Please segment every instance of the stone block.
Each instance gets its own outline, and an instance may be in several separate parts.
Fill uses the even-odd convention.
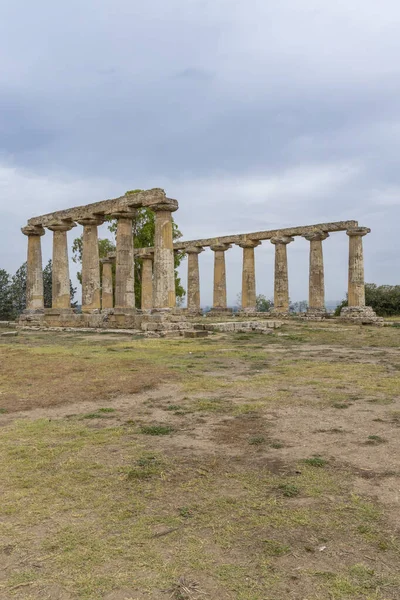
[[[208,336],[209,332],[206,330],[187,330],[183,332],[183,336],[186,338],[203,338]]]

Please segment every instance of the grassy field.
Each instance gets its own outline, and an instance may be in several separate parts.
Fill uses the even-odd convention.
[[[213,335],[205,339],[136,339],[122,335],[29,333],[0,338],[0,600],[142,600],[147,599],[280,600],[397,600],[400,596],[400,328],[380,328],[292,322],[271,334]]]

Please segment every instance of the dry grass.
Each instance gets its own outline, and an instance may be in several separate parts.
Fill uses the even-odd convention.
[[[216,336],[203,340],[140,340],[40,335],[20,336],[0,345],[0,360],[7,357],[1,372],[0,408],[11,411],[42,406],[42,418],[29,419],[29,414],[0,413],[0,468],[2,475],[0,514],[0,598],[7,600],[98,600],[210,598],[225,600],[395,600],[400,596],[398,508],[392,496],[398,487],[399,365],[400,355],[389,328],[340,330],[294,324],[271,336]],[[364,340],[353,355],[355,335]],[[337,402],[349,404],[348,411],[334,408]],[[386,443],[366,444],[366,439],[384,439]],[[70,415],[69,403],[78,414]]]

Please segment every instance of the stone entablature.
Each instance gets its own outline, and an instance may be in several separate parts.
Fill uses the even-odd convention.
[[[116,213],[128,213],[137,208],[144,207],[156,210],[178,210],[178,204],[177,200],[167,198],[165,192],[160,188],[155,188],[149,190],[131,193],[127,193],[123,196],[116,198],[58,211],[35,217],[28,219],[28,226],[39,226],[46,227],[56,222],[69,222],[73,221],[77,222],[87,218],[98,216],[102,217],[111,216]]]
[[[173,244],[174,250],[185,252],[187,248],[192,246],[203,247],[209,247],[224,244],[231,244],[240,245],[246,243],[246,241],[258,241],[269,240],[272,238],[285,236],[288,237],[305,236],[317,232],[337,232],[350,230],[358,227],[358,222],[354,220],[325,223],[304,226],[285,228],[273,230],[260,231],[249,233],[237,234],[211,238],[199,239],[187,241],[178,241]],[[139,255],[155,248],[142,248],[134,251]],[[115,256],[111,252],[110,257]]]

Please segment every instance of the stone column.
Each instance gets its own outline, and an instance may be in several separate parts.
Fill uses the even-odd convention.
[[[260,245],[261,241],[247,240],[239,244],[243,251],[242,285],[242,296],[241,298],[242,310],[246,312],[256,312],[256,290],[255,267],[255,263],[254,248]]]
[[[103,224],[103,218],[94,217],[90,218],[85,218],[78,221],[83,227],[82,271],[82,312],[91,312],[100,310],[101,305],[100,282],[100,270],[98,240],[98,225]]]
[[[289,313],[289,294],[288,275],[287,252],[286,245],[295,240],[291,237],[287,236],[278,236],[280,237],[271,238],[271,243],[275,245],[275,259],[274,282],[274,307],[273,312],[278,313]]]
[[[216,244],[210,247],[214,253],[214,278],[213,301],[213,311],[226,311],[227,309],[226,275],[225,260],[225,254],[226,250],[230,249],[232,245],[226,244]]]
[[[112,268],[114,260],[110,258],[101,259],[102,267],[102,278],[101,301],[101,306],[102,310],[112,309],[114,305],[113,286],[113,277]]]
[[[116,253],[115,299],[115,308],[122,308],[135,309],[134,277],[134,248],[133,241],[132,220],[136,215],[136,211],[114,213],[112,216],[117,218]]]
[[[383,317],[378,317],[371,307],[365,305],[364,259],[363,258],[363,246],[362,237],[371,232],[371,229],[364,227],[355,227],[346,232],[349,237],[349,257],[348,280],[348,306],[342,308],[340,315],[343,319],[364,324],[371,323],[376,323],[383,324]]]
[[[320,315],[326,313],[325,304],[324,273],[323,251],[322,241],[329,237],[328,233],[321,231],[315,231],[303,236],[310,242],[309,267],[309,300],[307,313],[311,314]]]
[[[349,256],[348,279],[348,307],[364,307],[365,305],[364,262],[363,255],[363,246],[362,237],[371,232],[371,229],[364,227],[357,227],[346,232],[349,237]]]
[[[200,289],[199,266],[198,255],[205,249],[197,245],[184,249],[188,256],[188,268],[187,291],[187,311],[193,313],[198,313],[201,311],[200,304]]]
[[[177,209],[177,203],[166,200],[150,207],[155,211],[155,242],[154,263],[153,294],[154,308],[159,309],[163,309],[174,308],[176,304],[175,287],[174,260],[173,238],[172,217],[171,213]]]
[[[40,313],[44,311],[43,276],[42,263],[41,242],[40,237],[46,233],[42,226],[28,226],[21,228],[22,233],[28,236],[27,267],[26,292],[26,306],[25,313]]]
[[[142,260],[141,287],[141,310],[149,310],[153,308],[153,262],[154,256],[153,252],[149,252],[140,256]]]
[[[66,223],[55,223],[46,227],[53,232],[52,276],[52,308],[72,312],[71,306],[70,289],[70,282],[68,252],[68,247],[67,232],[77,225],[72,222]]]

